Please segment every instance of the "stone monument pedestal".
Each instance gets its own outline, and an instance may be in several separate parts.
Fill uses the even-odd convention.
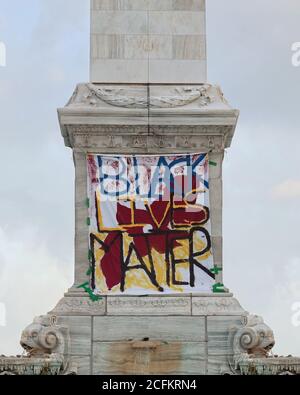
[[[244,326],[247,321],[247,314],[241,307],[236,299],[229,292],[221,295],[182,296],[136,297],[105,297],[99,301],[93,302],[86,296],[66,296],[48,316],[54,317],[58,325],[69,327],[71,340],[70,355],[70,360],[78,364],[78,374],[111,375],[141,374],[150,375],[180,375],[233,374],[233,349],[229,342],[230,330],[236,330]]]
[[[136,85],[80,84],[66,107],[59,110],[59,118],[66,145],[73,149],[76,175],[76,203],[75,284],[50,314],[59,325],[66,325],[70,328],[72,360],[79,362],[79,372],[93,374],[199,374],[230,372],[229,360],[233,357],[233,352],[228,343],[229,331],[232,326],[238,328],[245,325],[247,314],[223,285],[222,274],[222,164],[225,147],[229,147],[233,136],[239,112],[231,109],[219,88],[208,84],[188,85]],[[77,287],[87,281],[89,247],[87,242],[88,226],[86,222],[88,211],[86,204],[87,192],[87,178],[86,155],[94,152],[101,154],[129,154],[150,155],[208,152],[211,164],[210,175],[211,234],[215,264],[217,268],[215,294],[160,296],[104,296],[99,300],[93,301]]]
[[[274,345],[274,334],[260,317],[249,315],[223,284],[223,266],[222,200],[223,192],[222,167],[225,149],[230,147],[237,123],[239,112],[229,106],[220,89],[206,82],[205,0],[139,1],[112,1],[92,0],[91,53],[91,83],[79,84],[67,105],[58,111],[61,130],[67,147],[73,149],[75,169],[75,261],[74,284],[53,310],[45,316],[37,318],[22,334],[21,344],[28,353],[27,359],[0,358],[0,374],[50,374],[125,375],[130,374],[169,375],[282,374],[300,374],[300,360],[292,358],[268,358],[268,353]],[[209,205],[211,229],[210,235],[214,266],[208,274],[215,281],[210,293],[186,293],[130,296],[106,294],[98,295],[90,288],[91,264],[90,260],[87,155],[131,156],[197,154],[207,154],[209,158]]]

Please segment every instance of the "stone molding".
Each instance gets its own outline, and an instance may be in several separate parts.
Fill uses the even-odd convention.
[[[197,87],[176,87],[169,95],[153,96],[133,95],[134,91],[130,88],[108,88],[91,84],[86,85],[86,86],[90,92],[86,97],[87,101],[90,105],[97,105],[99,100],[115,107],[148,109],[149,108],[173,108],[185,106],[197,100],[200,107],[205,106],[212,102],[213,98],[209,96],[208,91],[210,87],[209,85],[205,85]],[[76,101],[76,97],[72,99]]]
[[[226,315],[227,316],[245,316],[249,313],[243,309],[238,301],[233,297],[227,297],[220,296],[216,297],[205,297],[207,298],[199,297],[192,297],[192,314],[195,315],[214,316],[218,315],[222,316]]]
[[[85,296],[66,296],[60,300],[56,306],[49,314],[54,315],[60,316],[71,315],[104,315],[106,312],[106,299],[104,298],[97,301],[92,301],[89,297]]]
[[[220,103],[229,106],[220,88],[209,84],[187,85],[163,85],[159,86],[143,85],[120,85],[90,84],[78,84],[72,96],[66,106],[70,108],[87,107],[91,108],[112,107],[116,107],[128,109],[168,109],[187,106],[191,104],[196,108],[206,107],[213,103]]]
[[[223,295],[205,295],[201,296],[183,295],[166,295],[162,297],[152,296],[104,296],[101,300],[94,302],[90,300],[88,296],[66,296],[60,300],[56,306],[49,314],[53,316],[79,315],[88,316],[119,315],[178,315],[211,316],[223,315],[238,316],[245,316],[248,314],[231,294],[225,294]]]
[[[61,130],[67,146],[87,150],[103,150],[107,149],[130,153],[138,149],[146,153],[162,152],[179,153],[184,151],[189,152],[203,150],[207,151],[212,150],[221,151],[230,146],[238,118],[239,112],[231,108],[225,99],[220,88],[208,84],[188,85],[118,85],[96,84],[79,84],[66,106],[58,111]]]
[[[125,297],[119,296],[113,297],[107,297],[107,315],[170,315],[191,315],[191,297],[167,297],[169,296],[161,297]]]
[[[224,150],[227,144],[227,136],[231,135],[232,127],[219,127],[211,128],[210,132],[211,136],[199,135],[195,135],[196,130],[202,133],[201,128],[196,129],[192,127],[186,128],[180,132],[180,128],[175,127],[172,134],[168,134],[167,138],[163,131],[158,135],[151,134],[151,129],[149,135],[145,134],[145,129],[141,128],[135,129],[136,135],[126,134],[127,128],[118,128],[99,126],[68,126],[68,133],[70,143],[73,147],[88,151],[89,150],[100,152],[107,149],[116,150],[120,152],[127,151],[134,149],[141,149],[147,151],[154,151],[167,150],[173,153],[177,151],[192,151],[196,152],[197,150],[218,152]],[[164,128],[167,133],[170,128]],[[124,135],[119,135],[120,131]],[[207,132],[206,128],[203,133]]]

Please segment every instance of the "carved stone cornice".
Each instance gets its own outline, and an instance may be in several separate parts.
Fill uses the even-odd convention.
[[[199,106],[206,106],[214,100],[214,98],[210,93],[211,85],[205,84],[197,86],[179,87],[181,86],[169,88],[169,92],[166,94],[162,92],[159,94],[152,93],[152,89],[146,89],[142,86],[138,87],[127,86],[123,87],[109,87],[98,84],[87,84],[80,87],[69,103],[71,105],[79,102],[83,102],[93,106],[101,105],[102,101],[112,106],[124,108],[139,108],[143,109],[152,108],[173,108],[185,106],[196,101]],[[80,89],[89,91],[80,95]]]
[[[224,316],[222,315],[231,316],[245,316],[248,314],[241,306],[237,299],[233,297],[219,296],[217,297],[192,297],[192,311],[193,315],[206,316],[213,316],[217,315]]]
[[[216,101],[227,103],[220,89],[209,84],[187,85],[158,85],[154,86],[140,85],[121,85],[95,84],[87,83],[89,84],[79,84],[76,88],[71,98],[67,104],[67,107],[88,107],[92,108],[107,107],[115,107],[129,109],[146,109],[175,108],[187,106],[193,104],[198,107],[204,107]]]
[[[58,110],[61,129],[66,145],[73,148],[96,149],[123,149],[122,153],[126,152],[133,153],[137,149],[141,152],[147,153],[172,151],[177,148],[179,153],[184,149],[191,152],[200,148],[211,150],[223,150],[230,146],[235,129],[238,116],[238,111],[232,109],[225,100],[220,89],[207,84],[184,86],[176,86],[162,85],[152,86],[140,85],[111,86],[100,84],[79,84],[71,99],[65,108]],[[221,144],[212,140],[213,136],[224,136]],[[207,141],[203,143],[203,136],[207,137]],[[136,138],[129,138],[129,136],[136,136]],[[83,135],[86,141],[83,143]]]
[[[73,297],[66,296],[60,300],[56,306],[49,314],[54,315],[60,316],[71,315],[104,315],[106,311],[106,299],[104,298],[97,301],[93,301],[88,297],[83,297],[79,296],[77,297]]]
[[[73,125],[68,125],[68,132],[71,134],[78,134],[101,135],[107,136],[108,135],[119,135],[123,136],[138,135],[156,136],[160,134],[165,137],[166,133],[170,138],[170,135],[189,136],[205,135],[209,136],[229,134],[232,130],[232,126],[212,125],[211,126],[205,125],[159,125],[155,126],[125,125],[102,125],[77,124]]]
[[[228,146],[228,140],[232,137],[233,130],[231,126],[216,126],[212,127],[202,126],[190,126],[182,127],[178,126],[172,127],[166,126],[146,128],[141,126],[136,127],[120,126],[95,125],[91,126],[79,125],[73,125],[68,127],[68,138],[72,147],[86,151],[107,152],[107,148],[111,152],[130,152],[137,149],[146,153],[151,152],[172,151],[173,153],[185,151],[186,152],[194,152],[198,150],[211,151],[222,151]]]
[[[158,297],[153,296],[141,297],[127,297],[117,296],[115,297],[107,297],[107,315],[145,315],[143,316],[151,315],[190,315],[191,313],[191,296],[174,297],[170,296]]]
[[[88,152],[89,151],[101,153],[111,152],[120,153],[131,152],[133,149],[147,153],[153,152],[170,151],[174,153],[179,152],[195,152],[198,150],[207,151],[222,151],[225,147],[223,136],[212,136],[209,138],[202,136],[169,136],[167,140],[164,136],[134,136],[92,135],[76,133],[72,137],[72,144],[75,149],[77,149]]]

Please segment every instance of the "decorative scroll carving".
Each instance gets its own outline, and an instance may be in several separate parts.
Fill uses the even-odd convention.
[[[274,357],[270,356],[270,352],[275,344],[273,331],[266,325],[261,317],[257,316],[249,315],[245,326],[239,329],[229,336],[229,346],[233,348],[234,355],[233,360],[233,369],[237,374],[248,375],[276,375],[291,374],[293,375],[300,374],[300,358],[284,357]]]
[[[56,319],[53,317],[39,317],[22,332],[20,343],[27,355],[23,357],[0,358],[0,375],[62,375],[75,374],[76,370],[74,366],[69,365],[70,336],[68,328],[56,325]]]
[[[176,87],[169,95],[155,96],[142,96],[146,90],[142,89],[138,90],[128,86],[125,88],[106,87],[101,85],[91,84],[87,84],[86,86],[90,92],[86,94],[80,99],[94,106],[97,104],[97,100],[99,100],[113,106],[118,107],[138,109],[157,108],[173,108],[185,106],[196,101],[200,107],[205,106],[212,102],[213,98],[209,96],[208,89],[212,86],[206,85],[186,87]],[[74,93],[68,105],[73,104],[79,93],[78,88]]]
[[[66,340],[65,342],[66,335],[62,332],[67,330],[66,328],[62,328],[58,326],[46,326],[42,324],[37,320],[30,325],[24,330],[22,334],[20,343],[27,353],[29,357],[42,357],[46,355],[50,355],[54,354],[59,355],[64,355],[67,344]]]
[[[246,326],[238,330],[234,337],[233,342],[233,348],[236,360],[261,357],[267,357],[270,351],[275,345],[275,341],[273,331],[266,325],[261,317],[251,315],[247,317],[247,322]]]

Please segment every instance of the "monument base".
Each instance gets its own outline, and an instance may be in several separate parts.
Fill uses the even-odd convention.
[[[54,309],[45,316],[37,318],[22,334],[21,344],[29,355],[24,358],[0,358],[0,374],[49,374],[110,375],[256,375],[300,374],[300,358],[270,358],[269,353],[275,343],[273,332],[260,317],[250,315],[241,306],[231,293],[176,296],[106,297],[93,302],[84,292],[69,292],[62,298]]]
[[[93,303],[86,295],[67,294],[49,314],[58,326],[69,326],[71,342],[70,358],[78,363],[79,367],[78,373],[99,375],[110,374],[118,375],[129,374],[219,374],[231,372],[228,361],[233,355],[233,351],[228,344],[229,330],[234,327],[239,328],[246,324],[248,313],[244,311],[232,294],[227,293],[220,295],[182,296],[106,297]]]
[[[249,315],[223,285],[222,232],[222,165],[225,149],[230,146],[239,113],[230,107],[219,88],[208,84],[201,84],[189,86],[160,85],[156,86],[136,85],[79,84],[66,108],[59,110],[60,123],[66,146],[73,148],[75,167],[76,226],[75,231],[75,284],[50,313],[37,319],[23,332],[21,343],[28,355],[24,359],[6,358],[0,359],[0,374],[58,374],[102,375],[221,375],[244,374],[300,374],[300,359],[282,358],[269,358],[268,354],[274,345],[274,334],[260,317]],[[89,230],[87,195],[87,154],[92,153],[116,155],[165,155],[191,154],[199,152],[209,153],[210,163],[209,180],[210,192],[211,239],[216,271],[214,293],[197,295],[119,296],[96,297],[87,285],[87,294],[78,288],[90,283],[90,253],[87,237]]]

